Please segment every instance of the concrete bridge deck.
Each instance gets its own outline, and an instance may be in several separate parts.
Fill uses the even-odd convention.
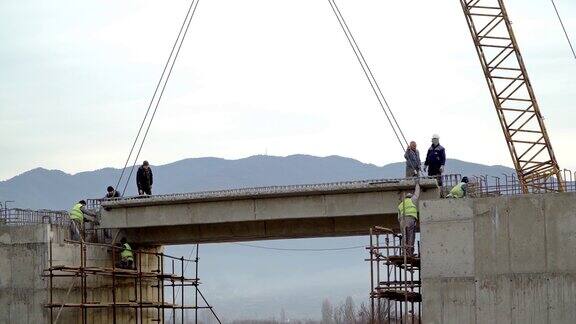
[[[180,244],[294,238],[364,235],[371,226],[378,225],[397,228],[396,218],[397,206],[404,192],[413,191],[415,186],[414,180],[404,179],[402,180],[373,180],[320,184],[253,188],[129,198],[103,201],[101,215],[101,227],[123,230],[130,241],[143,244]],[[435,179],[425,179],[420,180],[422,190],[422,199],[437,199],[440,192]]]

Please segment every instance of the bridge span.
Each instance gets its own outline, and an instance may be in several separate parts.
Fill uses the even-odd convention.
[[[130,241],[135,243],[160,245],[169,244],[208,243],[255,240],[324,237],[363,235],[367,234],[369,228],[375,225],[397,228],[397,207],[403,192],[414,191],[415,180],[405,179],[403,180],[373,180],[305,185],[267,187],[128,198],[101,202],[101,227],[122,230]],[[440,192],[436,179],[420,179],[422,189],[421,200],[440,198]]]

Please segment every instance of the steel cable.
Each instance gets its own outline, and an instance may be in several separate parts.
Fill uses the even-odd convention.
[[[408,143],[400,127],[398,122],[380,88],[367,62],[354,37],[339,8],[334,0],[328,0],[329,3],[333,11],[336,16],[341,27],[344,32],[347,39],[354,52],[355,55],[381,107],[403,151],[408,144]]]
[[[157,111],[162,97],[172,72],[183,43],[196,10],[199,0],[193,0],[191,3],[170,54],[156,87],[154,93],[147,110],[131,148],[127,159],[116,186],[118,190],[121,183],[128,164],[130,160],[148,116],[151,108],[154,104],[154,109],[145,131],[126,182],[122,191],[122,195],[124,195],[130,180]],[[408,144],[408,142],[397,120],[381,90],[366,60],[337,5],[334,0],[329,0],[332,9],[337,18],[340,25],[360,65],[393,131],[395,136],[403,151]],[[154,102],[159,89],[161,89],[155,105]],[[164,81],[164,76],[168,69],[168,73]],[[173,53],[176,48],[176,54]]]
[[[554,0],[551,0],[551,2],[553,6],[560,24],[562,28],[565,35],[567,41],[574,57],[576,60],[576,51],[573,46],[569,36],[562,19],[558,9],[556,5]]]
[[[328,0],[329,3],[349,43],[352,48],[357,59],[378,101],[380,106],[386,117],[403,152],[405,151],[409,144],[387,100],[383,94],[381,89],[357,42],[343,16],[335,0]],[[407,159],[408,162],[414,170],[419,170],[421,166],[416,166],[411,159]],[[411,154],[416,154],[412,152]]]
[[[152,114],[136,155],[128,177],[122,191],[122,196],[124,196],[126,190],[141,152],[155,116],[172,72],[181,49],[200,0],[193,0],[189,8],[188,12],[178,35],[178,37],[173,47],[172,53],[177,44],[177,49],[173,59],[171,61],[172,55],[169,57],[162,75],[163,77],[166,68],[170,65],[165,81],[158,84],[162,84],[161,89]],[[180,37],[183,26],[186,26],[181,38]],[[158,87],[156,88],[155,94],[157,93]],[[154,96],[151,102],[152,104],[154,100]],[[145,114],[148,115],[149,111]]]
[[[164,77],[165,73],[174,53],[174,51],[180,38],[183,29],[191,11],[194,1],[192,1],[191,5],[188,10],[184,21],[179,31],[177,38],[174,43],[169,56],[164,66],[160,79],[159,79],[152,97],[150,100],[146,113],[141,123],[138,131],[128,155],[120,176],[116,185],[115,189],[118,190],[126,169],[130,160],[134,149],[137,143],[149,113],[152,106],[158,90]]]

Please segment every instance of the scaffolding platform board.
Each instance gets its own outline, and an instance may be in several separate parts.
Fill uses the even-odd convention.
[[[402,302],[402,301],[415,302],[422,302],[422,296],[420,293],[416,292],[400,290],[393,290],[379,289],[377,288],[372,294],[374,297],[387,299]]]
[[[393,264],[400,267],[404,265],[404,256],[400,255],[396,256],[387,256],[386,259]],[[406,264],[413,267],[418,268],[420,267],[420,257],[408,256],[406,258]]]

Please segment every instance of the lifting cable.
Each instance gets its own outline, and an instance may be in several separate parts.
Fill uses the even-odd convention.
[[[200,0],[192,0],[189,7],[185,18],[180,28],[177,38],[174,43],[169,56],[166,62],[160,78],[156,86],[153,96],[150,101],[147,109],[131,148],[119,178],[115,189],[118,190],[122,181],[123,177],[139,139],[144,126],[146,122],[152,106],[154,106],[154,109],[143,136],[126,182],[122,191],[122,197],[125,193],[130,180],[144,144],[164,92],[183,43],[194,15],[197,7]]]
[[[405,151],[409,144],[388,102],[383,94],[381,89],[373,73],[357,43],[339,8],[334,0],[328,0],[329,3],[349,43],[352,48],[357,59],[378,101],[380,106],[386,117],[403,152]],[[414,162],[410,159],[406,159],[414,170],[419,170],[419,166],[414,165]]]
[[[151,109],[154,108],[132,164],[129,174],[122,191],[122,196],[124,196],[139,157],[160,103],[163,94],[165,90],[193,17],[200,0],[192,0],[171,51],[163,70],[147,109],[122,170],[115,189],[118,190],[121,184],[128,165],[131,159]],[[379,85],[363,54],[358,45],[336,3],[334,0],[328,0],[329,3],[359,63],[378,101],[380,106],[386,117],[403,152],[408,145],[406,138]]]
[[[329,3],[349,43],[352,48],[357,59],[360,64],[363,71],[389,123],[392,128],[393,132],[401,147],[403,152],[408,145],[408,142],[402,131],[396,118],[382,92],[380,87],[371,70],[365,58],[347,24],[339,8],[334,0],[328,0]]]
[[[553,6],[557,16],[559,22],[562,28],[567,41],[574,57],[576,60],[576,51],[573,46],[567,31],[564,24],[554,0],[551,0],[551,2]]]

